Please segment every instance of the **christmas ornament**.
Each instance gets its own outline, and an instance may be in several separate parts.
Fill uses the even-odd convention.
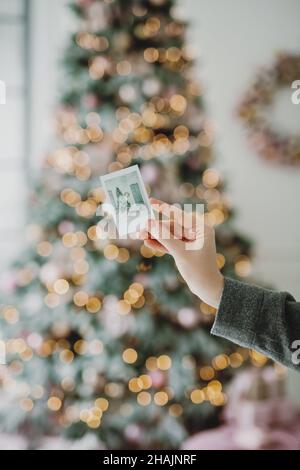
[[[285,165],[289,165],[296,166],[300,165],[300,135],[287,135],[273,128],[265,116],[266,113],[273,103],[276,97],[276,93],[285,88],[291,89],[291,84],[300,77],[300,56],[283,53],[278,55],[274,65],[269,68],[262,68],[249,91],[238,108],[238,114],[245,125],[249,135],[251,145],[265,160]]]

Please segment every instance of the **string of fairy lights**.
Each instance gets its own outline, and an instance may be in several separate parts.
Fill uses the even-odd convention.
[[[202,88],[192,79],[187,82],[185,93],[174,92],[169,96],[160,96],[160,82],[154,79],[146,79],[142,90],[149,98],[138,111],[130,109],[136,97],[136,87],[130,83],[122,84],[117,92],[123,105],[118,105],[115,112],[116,126],[111,132],[107,132],[102,114],[94,111],[87,112],[83,123],[74,109],[66,108],[59,111],[57,118],[57,130],[66,145],[48,155],[47,165],[60,175],[69,175],[79,182],[89,181],[93,174],[92,157],[81,147],[101,143],[107,138],[114,150],[115,160],[107,165],[110,172],[124,168],[138,158],[145,162],[162,157],[169,159],[202,148],[211,148],[215,126],[208,120],[203,120],[200,133],[191,132],[188,126],[181,123],[168,132],[175,120],[183,116],[191,101],[202,94]],[[130,247],[119,246],[113,241],[100,242],[96,224],[89,225],[90,220],[94,218],[98,207],[106,199],[101,187],[92,188],[86,197],[72,187],[64,187],[59,194],[60,201],[88,223],[87,230],[77,230],[74,224],[63,220],[58,226],[59,248],[66,250],[71,269],[68,276],[62,276],[47,260],[55,255],[58,243],[49,240],[41,227],[32,224],[27,231],[35,244],[36,254],[44,261],[39,271],[33,263],[18,269],[16,281],[17,287],[25,287],[38,277],[46,292],[42,301],[48,309],[53,310],[63,304],[70,304],[89,315],[101,315],[106,299],[97,293],[90,293],[86,286],[90,269],[89,248],[101,251],[107,262],[125,264],[131,259]],[[173,365],[170,355],[163,354],[145,359],[143,374],[130,378],[127,385],[113,382],[103,383],[103,394],[88,405],[70,404],[64,407],[64,398],[76,388],[75,378],[68,374],[50,392],[40,384],[18,383],[19,405],[23,413],[31,413],[39,400],[45,400],[48,411],[58,414],[59,423],[64,426],[80,421],[92,429],[97,429],[114,399],[124,395],[126,386],[138,405],[167,407],[171,417],[180,417],[184,411],[182,404],[174,402],[174,392],[168,384],[167,375]],[[106,36],[89,31],[86,19],[84,25],[86,29],[76,35],[76,46],[95,55],[88,61],[88,72],[90,79],[95,81],[114,76],[125,77],[134,73],[141,62],[147,67],[159,64],[169,70],[183,72],[195,58],[191,46],[147,47],[137,56],[114,62],[108,52],[112,44]],[[101,356],[106,348],[100,339],[78,339],[73,345],[67,340],[68,328],[61,325],[53,325],[53,338],[44,338],[36,332],[6,341],[6,349],[14,358],[6,369],[0,368],[0,381],[4,389],[12,386],[24,369],[24,364],[36,357],[47,359],[53,357],[62,364],[69,365],[79,356],[89,358]],[[186,399],[197,406],[207,401],[214,406],[224,406],[227,398],[217,374],[229,368],[238,369],[247,361],[260,368],[268,360],[261,354],[238,348],[231,355],[217,354],[209,364],[199,366],[191,355],[182,357],[182,367],[195,371],[196,380],[203,384],[186,388]],[[194,197],[207,202],[206,222],[214,226],[222,224],[229,216],[226,195],[220,191],[221,178],[217,169],[208,167],[204,172],[200,184],[184,182],[179,186],[179,195],[184,198]],[[153,294],[140,282],[132,282],[116,303],[116,313],[124,319],[146,306],[151,307],[155,302]],[[185,25],[176,19],[167,21],[155,15],[148,17],[136,26],[133,33],[140,40],[165,35],[171,39],[183,35]],[[1,316],[8,325],[16,325],[21,319],[21,312],[12,305],[5,305],[1,307]],[[235,273],[242,278],[251,273],[251,259],[238,253],[234,262]],[[133,365],[139,360],[139,351],[132,347],[122,350],[121,357],[124,364]],[[178,311],[178,323],[187,327],[194,322],[193,310],[186,308]],[[142,245],[139,249],[141,258],[145,260],[163,255]],[[211,320],[216,310],[200,301],[199,312]],[[133,4],[131,13],[140,19],[149,13],[143,5]],[[117,35],[118,46],[126,50],[131,38],[124,32]],[[96,373],[88,369],[82,379],[93,387]],[[131,403],[122,403],[119,414],[130,415]],[[217,253],[217,262],[220,270],[227,264],[224,254]],[[154,5],[164,4],[164,0],[151,0]],[[138,268],[142,272],[148,269],[142,262]],[[114,2],[106,0],[107,5]]]

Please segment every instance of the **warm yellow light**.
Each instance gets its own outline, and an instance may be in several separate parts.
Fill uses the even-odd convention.
[[[216,380],[213,380],[208,383],[206,388],[207,390],[208,396],[210,393],[215,394],[220,393],[222,390],[222,385],[220,381]]]
[[[62,400],[61,402],[60,398],[53,396],[48,399],[47,404],[48,408],[52,411],[57,411],[61,408],[62,404]]]
[[[96,56],[90,61],[89,72],[92,79],[97,80],[103,78],[104,75],[107,67],[107,62],[104,57],[100,56]]]
[[[127,348],[123,353],[122,357],[125,363],[131,364],[135,363],[138,357],[137,351],[131,348]]]
[[[2,314],[7,323],[12,324],[14,324],[18,322],[19,318],[19,314],[18,310],[15,307],[8,305],[2,309]]]
[[[23,361],[29,361],[31,360],[33,356],[33,352],[31,348],[26,348],[25,350],[20,353],[20,356]]]
[[[98,237],[97,236],[97,228],[96,226],[93,226],[89,227],[89,228],[87,232],[88,238],[93,241],[96,241]]]
[[[217,255],[217,264],[219,269],[222,269],[224,267],[226,260],[224,255],[219,253]]]
[[[74,351],[78,354],[80,355],[84,355],[87,351],[88,345],[86,341],[82,340],[78,340],[74,345]]]
[[[128,302],[129,304],[133,304],[137,302],[139,298],[139,295],[136,290],[135,290],[131,288],[124,293],[124,300]]]
[[[166,392],[156,392],[154,396],[154,400],[155,404],[159,406],[163,406],[167,404],[169,399],[169,398]]]
[[[64,391],[71,392],[75,389],[75,382],[73,378],[71,377],[64,377],[61,382],[61,386]]]
[[[134,308],[137,309],[142,308],[145,304],[145,297],[143,296],[141,296],[133,305]]]
[[[102,305],[100,300],[99,299],[95,297],[90,297],[86,305],[86,308],[88,312],[92,313],[96,313],[100,310]]]
[[[171,368],[172,363],[171,358],[167,355],[162,355],[157,358],[157,367],[162,370],[167,370]]]
[[[97,417],[93,415],[87,419],[87,424],[91,429],[95,429],[99,427],[101,424],[101,418]]]
[[[82,275],[87,274],[87,273],[89,270],[89,266],[88,262],[84,259],[79,259],[74,262],[74,270],[77,275]]]
[[[140,249],[141,255],[145,258],[152,258],[154,256],[154,252],[153,250],[149,248],[144,245],[142,245]]]
[[[90,141],[96,143],[100,142],[103,138],[104,135],[102,129],[94,126],[95,127],[89,127],[86,131],[88,137]],[[82,167],[83,169],[87,167]]]
[[[68,188],[62,191],[60,196],[62,201],[66,204],[72,207],[74,207],[80,202],[81,198],[80,194],[76,192],[71,189]]]
[[[157,370],[157,358],[153,357],[149,357],[146,361],[146,367],[149,371],[153,371]]]
[[[241,366],[243,362],[243,358],[241,354],[237,353],[232,353],[229,357],[230,365],[231,367],[236,368],[240,367]]]
[[[103,414],[102,410],[98,407],[94,407],[90,410],[91,416],[98,418],[101,418]]]
[[[30,412],[33,408],[33,401],[31,399],[27,398],[20,400],[20,406],[22,410],[26,412]]]
[[[161,23],[159,18],[154,16],[149,18],[148,18],[144,26],[144,32],[145,36],[152,36],[156,34],[159,30],[161,26]]]
[[[158,50],[153,47],[148,47],[144,52],[144,60],[145,58],[146,62],[151,62],[149,63],[156,62],[158,59],[159,55]]]
[[[89,410],[87,409],[83,409],[82,411],[81,409],[79,416],[81,421],[86,422],[87,422],[87,421],[91,415]]]
[[[129,380],[128,385],[129,390],[134,393],[138,393],[138,392],[142,391],[143,387],[143,382],[138,378],[133,378]]]
[[[143,295],[144,291],[144,286],[138,282],[133,282],[135,283],[131,284],[130,289],[132,289],[136,291],[139,296]]]
[[[229,365],[229,360],[228,356],[224,354],[220,354],[213,359],[212,363],[213,367],[217,370],[222,370],[228,367]]]
[[[66,246],[67,248],[71,248],[75,246],[77,242],[77,238],[75,234],[71,232],[67,232],[69,233],[64,234],[62,238],[62,241],[65,247]]]
[[[181,57],[181,51],[179,48],[175,47],[171,47],[167,49],[166,53],[167,59],[171,62],[177,62]]]
[[[89,299],[89,298],[87,293],[83,291],[79,291],[74,295],[73,299],[76,306],[81,307],[85,306]]]
[[[190,397],[191,401],[195,404],[199,404],[203,402],[205,399],[205,395],[203,391],[199,389],[196,389],[191,392]]]
[[[104,412],[107,411],[108,407],[109,407],[109,403],[107,399],[101,397],[95,400],[95,406],[100,409]]]
[[[145,374],[144,374],[140,376],[139,379],[142,383],[143,385],[143,389],[147,389],[151,388],[152,384],[152,380],[150,376]]]
[[[48,257],[52,252],[53,251],[53,247],[52,244],[46,241],[42,241],[44,242],[40,242],[37,246],[37,252],[40,256],[44,257]]]
[[[215,373],[214,369],[210,366],[201,367],[201,368],[199,372],[200,378],[203,380],[210,380],[214,377]]]
[[[56,294],[60,295],[64,295],[68,292],[69,288],[69,284],[67,280],[63,279],[59,279],[54,283],[53,288]]]
[[[148,392],[143,391],[139,393],[138,393],[137,397],[137,401],[139,405],[144,406],[148,406],[151,402],[151,394]]]
[[[93,46],[96,51],[100,52],[104,51],[109,47],[109,43],[107,38],[103,36],[95,36],[93,39]]]
[[[130,74],[132,70],[132,67],[129,61],[125,60],[124,60],[120,62],[119,62],[116,67],[117,73],[122,76],[126,76]]]
[[[222,406],[226,404],[227,398],[225,394],[223,393],[219,393],[210,400],[211,404],[215,406]]]
[[[174,135],[175,139],[187,139],[189,136],[189,130],[186,126],[182,125],[180,125],[176,127],[174,131]]]
[[[216,309],[213,307],[203,302],[200,303],[200,308],[201,312],[205,315],[212,315],[216,313]]]
[[[119,251],[118,258],[117,256],[117,261],[121,263],[125,263],[129,260],[130,256],[130,255],[129,251],[125,248],[120,248]]]
[[[120,315],[126,315],[130,313],[131,309],[131,305],[128,301],[124,300],[120,300],[118,303],[118,311]]]
[[[176,94],[172,96],[170,100],[170,105],[173,110],[177,113],[182,114],[185,112],[187,106],[187,102],[185,98],[182,95]]]
[[[68,364],[72,362],[74,358],[74,355],[72,351],[67,349],[62,351],[61,350],[60,356],[59,356],[62,363]]]
[[[257,367],[261,367],[266,364],[266,363],[268,360],[268,358],[262,354],[256,351],[252,350],[250,352],[250,356],[252,364]]]
[[[208,169],[204,171],[202,179],[204,186],[206,186],[208,188],[212,188],[216,187],[219,183],[220,179],[219,173],[214,169]]]
[[[246,277],[250,275],[252,268],[251,262],[247,256],[241,256],[236,260],[234,268],[237,275],[241,277]]]
[[[183,411],[183,407],[179,404],[172,404],[169,408],[169,414],[173,417],[180,417],[182,415]]]
[[[111,260],[115,260],[118,256],[119,255],[119,251],[118,247],[112,244],[108,244],[104,249],[104,255],[107,259]]]

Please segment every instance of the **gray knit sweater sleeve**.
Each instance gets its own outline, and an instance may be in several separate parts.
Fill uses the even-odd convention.
[[[239,345],[256,350],[290,368],[300,371],[300,306],[290,294],[277,292],[226,278],[220,305],[211,333],[225,338]]]

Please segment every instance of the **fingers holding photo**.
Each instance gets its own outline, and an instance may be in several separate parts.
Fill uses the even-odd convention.
[[[158,214],[159,220],[163,216],[165,220],[169,220],[173,222],[173,233],[178,239],[187,240],[187,241],[196,239],[198,234],[204,232],[204,221],[203,212],[198,210],[194,211],[195,208],[193,204],[187,204],[184,208],[188,210],[183,210],[177,205],[171,205],[155,198],[150,198],[150,202],[152,209]],[[198,209],[200,205],[197,205],[196,209]]]

